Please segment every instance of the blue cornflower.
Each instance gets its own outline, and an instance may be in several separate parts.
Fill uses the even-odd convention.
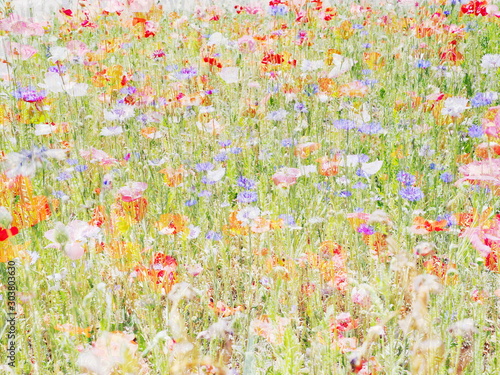
[[[222,234],[219,233],[214,231],[208,231],[205,238],[210,240],[219,241],[223,238]]]
[[[72,178],[73,177],[71,173],[67,172],[61,172],[57,178],[56,176],[56,180],[61,181],[65,181]]]
[[[409,186],[413,185],[416,181],[416,177],[413,175],[404,171],[399,171],[396,177],[396,178],[399,182],[406,186]]]
[[[491,105],[496,98],[498,94],[491,92],[486,92],[484,93],[477,93],[471,100],[471,106],[474,108]]]
[[[399,193],[402,198],[412,202],[418,201],[424,198],[424,195],[420,188],[416,187],[408,187],[400,190]]]
[[[342,190],[344,191],[340,191],[337,195],[340,197],[346,198],[352,196],[352,192],[351,192],[347,190]]]
[[[286,117],[288,113],[286,110],[282,109],[275,111],[269,113],[266,118],[269,120],[276,121],[283,121]]]
[[[63,201],[69,199],[69,196],[62,191],[54,191],[53,194],[56,198],[63,200]]]
[[[347,130],[355,129],[356,128],[356,124],[354,121],[346,119],[340,119],[333,121],[333,126],[338,129]]]
[[[227,153],[223,152],[220,153],[214,156],[214,160],[217,162],[222,162],[227,160],[228,158],[228,157]]]
[[[281,142],[281,145],[284,147],[289,147],[293,146],[294,143],[292,139],[288,138],[287,139],[283,139]]]
[[[170,72],[174,71],[178,69],[178,65],[174,64],[175,65],[169,65],[165,67],[166,70]]]
[[[233,154],[240,154],[242,152],[242,148],[238,147],[234,147],[230,149],[230,152]]]
[[[445,172],[441,174],[440,177],[441,180],[446,183],[451,183],[454,179],[453,175],[449,172]]]
[[[88,168],[88,166],[86,165],[78,165],[75,167],[75,171],[79,172],[83,172],[87,170]]]
[[[283,220],[285,225],[290,226],[295,226],[296,224],[295,220],[293,216],[289,214],[282,214],[278,216],[278,218]]]
[[[356,173],[357,176],[365,178],[369,178],[371,176],[363,170],[364,169],[358,168],[355,173]]]
[[[364,189],[368,187],[368,185],[362,182],[358,182],[356,183],[351,187],[354,189]]]
[[[137,92],[137,88],[136,88],[132,86],[127,86],[129,87],[123,87],[120,91],[120,93],[128,95],[131,95]]]
[[[431,62],[427,60],[420,59],[415,63],[415,67],[425,69],[429,68],[431,66]]]
[[[195,199],[189,199],[191,200],[187,200],[185,203],[185,205],[189,207],[192,206],[196,205],[197,204],[197,200]]]
[[[304,89],[304,93],[305,92],[307,96],[310,96],[318,93],[319,91],[319,86],[316,84],[307,84]]]
[[[241,176],[237,178],[237,185],[247,190],[251,190],[255,188],[256,186],[256,182],[248,178]]]
[[[479,138],[483,136],[484,134],[482,127],[482,126],[477,125],[473,125],[468,129],[468,133],[469,137],[474,138]]]
[[[214,167],[214,165],[210,162],[203,162],[205,163],[200,163],[196,164],[195,169],[199,172],[212,170]]]
[[[76,159],[67,159],[66,162],[70,165],[76,165],[78,162],[78,160]]]
[[[376,122],[371,122],[369,123],[365,123],[361,125],[358,129],[359,132],[366,134],[378,134],[382,132],[383,130],[380,123]]]
[[[231,145],[232,143],[232,141],[230,140],[223,140],[225,141],[220,141],[218,142],[221,147],[225,148]]]
[[[286,5],[282,4],[277,4],[279,5],[269,6],[268,9],[268,14],[269,14],[273,16],[282,16],[287,14],[289,9],[288,8]]]
[[[57,66],[52,66],[48,68],[48,72],[52,72],[60,74],[64,74],[67,70],[67,69],[64,65],[61,65]]]
[[[298,103],[295,103],[294,108],[295,111],[301,113],[307,113],[308,111],[308,110],[305,104],[300,102],[296,102]]]
[[[200,197],[210,197],[213,193],[207,190],[203,190],[198,193],[199,198]]]
[[[258,197],[257,193],[253,191],[247,191],[249,190],[238,193],[237,200],[238,202],[243,203],[251,203],[257,201]]]
[[[181,80],[186,80],[195,77],[198,73],[196,69],[197,68],[191,67],[187,68],[185,68],[181,69],[178,73],[175,74],[175,78]]]

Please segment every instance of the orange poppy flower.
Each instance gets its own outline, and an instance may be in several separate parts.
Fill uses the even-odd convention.
[[[310,154],[320,149],[321,147],[321,143],[308,142],[307,143],[299,144],[295,147],[294,154],[294,155],[299,157],[303,159],[307,158]]]
[[[124,212],[130,217],[137,222],[141,221],[144,217],[147,211],[148,203],[147,199],[144,197],[140,197],[139,199],[129,202],[120,201],[120,205],[122,206]]]
[[[458,275],[454,272],[449,272],[452,270],[456,270],[456,264],[450,263],[447,259],[443,259],[435,255],[433,255],[430,259],[424,262],[424,267],[429,273],[438,277],[444,282],[448,284],[452,283],[453,284],[458,281]]]
[[[245,307],[240,305],[236,307],[231,307],[221,301],[218,301],[215,305],[213,298],[210,298],[210,301],[209,306],[218,316],[225,317],[231,316],[240,311],[244,311]]]
[[[326,156],[323,157],[316,160],[317,163],[318,161],[318,171],[321,175],[326,176],[334,176],[338,174],[339,170],[339,161],[337,157],[335,155],[333,158],[329,158]]]
[[[478,157],[479,158],[483,159],[487,159],[493,156],[497,156],[500,155],[500,144],[499,144],[495,142],[483,142],[476,146],[475,151],[475,152]]]
[[[187,226],[188,222],[188,218],[186,216],[178,214],[167,213],[160,216],[160,219],[157,221],[156,226],[161,234],[169,234],[188,233],[189,229]]]
[[[377,52],[364,52],[363,55],[363,61],[367,64],[369,68],[373,70],[377,70],[385,65],[385,58],[383,58],[381,54]]]
[[[427,220],[420,216],[419,216],[414,219],[414,225],[410,229],[412,233],[417,234],[425,234],[437,231],[446,231],[447,221],[448,220],[432,221]]]
[[[169,167],[166,168],[159,171],[159,173],[161,173],[165,175],[164,180],[164,182],[167,186],[171,187],[175,187],[181,184],[185,173],[186,172],[182,166],[181,167],[176,169]]]
[[[368,92],[368,87],[361,82],[359,81],[355,81],[341,86],[339,90],[339,92],[341,96],[355,97],[364,97]]]

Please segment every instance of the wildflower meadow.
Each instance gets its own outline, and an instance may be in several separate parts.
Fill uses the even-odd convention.
[[[491,0],[363,0],[359,1],[283,0],[229,6],[222,0],[176,12],[152,0],[82,0],[58,9],[45,20],[17,13],[10,2],[0,1],[0,373],[43,375],[193,374],[246,375],[349,374],[376,375],[500,374],[500,11]]]

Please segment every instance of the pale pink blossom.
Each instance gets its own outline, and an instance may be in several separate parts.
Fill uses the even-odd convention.
[[[144,182],[130,182],[125,186],[119,189],[118,192],[120,196],[123,201],[128,202],[134,201],[142,197],[143,193],[146,189],[148,186],[148,184]]]
[[[5,44],[6,50],[7,53],[12,57],[18,57],[22,60],[26,60],[30,58],[35,54],[39,51],[38,50],[30,45],[26,45],[14,42],[7,41]]]
[[[273,179],[274,184],[280,187],[288,187],[294,185],[297,181],[297,180],[301,175],[300,169],[296,168],[290,168],[287,167],[283,168],[272,176],[272,181]]]

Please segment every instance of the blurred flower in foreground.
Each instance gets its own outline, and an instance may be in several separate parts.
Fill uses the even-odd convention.
[[[48,149],[44,147],[39,148],[35,146],[32,150],[23,150],[20,152],[12,152],[6,156],[7,171],[6,174],[9,178],[15,177],[20,175],[25,176],[32,177],[36,174],[36,169],[39,167],[50,158],[62,160],[66,157],[66,150],[60,149]]]

